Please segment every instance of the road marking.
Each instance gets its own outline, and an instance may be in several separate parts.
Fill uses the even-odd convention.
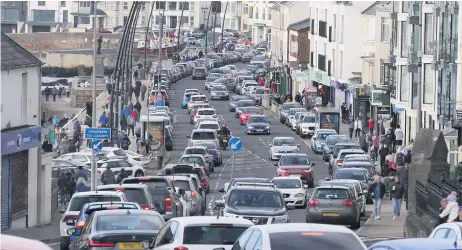
[[[218,176],[215,189],[214,188],[214,193],[216,193],[217,192],[219,188],[219,184],[221,180],[222,175],[227,165],[232,161],[232,156],[221,168],[221,170]],[[209,213],[212,215],[213,215],[213,211],[214,205],[213,203],[215,198],[213,195],[211,200],[210,200],[208,205],[209,209]]]
[[[261,137],[258,137],[258,138],[265,147],[269,147],[268,146],[263,140]]]

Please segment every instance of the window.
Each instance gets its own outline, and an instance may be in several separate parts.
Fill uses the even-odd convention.
[[[262,17],[263,20],[265,20],[265,8],[263,8]]]
[[[128,10],[128,2],[123,2],[123,8],[124,10]]]
[[[448,230],[447,228],[440,228],[442,229],[438,229],[433,236],[433,238],[440,239],[444,239]]]
[[[457,234],[454,230],[450,229],[449,230],[449,231],[446,237],[448,239],[457,240]]]
[[[45,2],[47,1],[38,1],[38,6],[45,6]]]
[[[55,22],[55,11],[53,10],[33,10],[33,21],[44,22]]]
[[[408,90],[409,92],[409,81],[408,70],[407,65],[402,65],[404,66],[400,66],[400,101],[408,101],[409,95]]]
[[[267,16],[268,16],[268,20],[271,20],[271,12],[269,12]]]
[[[409,1],[403,1],[401,2],[402,6],[402,12],[404,13],[408,13],[409,11],[409,6],[411,2]]]
[[[249,6],[249,18],[253,18],[253,7],[251,6]],[[281,20],[283,15],[284,14],[281,14]]]
[[[335,61],[336,56],[336,52],[335,49],[332,49],[332,55],[331,72],[332,76],[336,77],[334,76],[336,76],[335,67],[336,59]]]
[[[168,2],[168,10],[176,10],[177,8],[177,2]]]
[[[240,236],[237,242],[233,248],[231,249],[234,250],[240,250],[245,249],[245,245],[247,241],[250,237],[253,232],[252,230],[247,230]]]
[[[252,234],[247,243],[245,247],[245,249],[250,249],[248,250],[254,249],[255,246],[257,242],[261,237],[261,232],[259,230],[255,230]]]
[[[337,22],[337,18],[336,14],[333,14],[333,25],[332,38],[332,42],[335,42],[336,41],[336,37],[337,33],[336,34]]]
[[[384,42],[389,42],[389,27],[388,18],[382,17],[381,20],[381,41]]]
[[[248,4],[244,4],[243,10],[244,14],[248,14],[249,9]]]
[[[189,18],[190,26],[193,27],[194,27],[194,17],[192,16],[190,17]]]
[[[432,65],[430,64],[424,64],[424,68],[423,95],[423,103],[428,104],[433,104],[434,102],[434,90],[436,83],[436,79],[435,70],[432,69]]]
[[[161,21],[160,16],[157,15],[155,18],[155,25],[160,25],[160,19]],[[166,22],[166,16],[163,16],[162,20],[165,25]]]
[[[66,7],[66,1],[60,1],[60,7]]]
[[[340,43],[343,43],[344,27],[344,15],[341,15],[340,26],[341,31],[340,32],[339,37],[340,35],[339,39]]]
[[[243,24],[243,30],[248,30],[248,25],[247,24]]]
[[[182,26],[187,26],[189,21],[188,16],[183,16],[182,19],[179,18],[182,16],[178,17],[178,20],[181,20],[181,23]]]
[[[401,57],[407,57],[407,50],[408,42],[407,40],[408,36],[407,27],[407,23],[406,21],[402,21],[401,24]]]
[[[162,9],[162,10],[166,8],[166,2],[158,1],[156,1],[156,8],[157,10]]]
[[[79,7],[86,8],[87,8],[91,7],[91,3],[93,2],[81,2],[83,1],[79,2]]]
[[[117,5],[118,7],[117,2],[109,1],[111,2],[105,2],[106,6],[106,10],[113,11],[114,11],[118,10]]]
[[[343,51],[340,51],[340,62],[339,66],[340,64],[339,75],[337,75],[341,78],[343,75]]]
[[[231,2],[228,7],[230,11],[230,13],[237,13],[237,3],[235,2]]]
[[[425,36],[424,53],[427,54],[433,54],[433,48],[432,44],[434,41],[434,21],[433,14],[429,13],[426,13],[425,16]]]
[[[180,11],[183,7],[184,10],[189,10],[189,2],[180,2],[179,5],[180,9],[179,7]]]
[[[194,2],[190,2],[189,9],[189,10],[193,11],[194,9]]]
[[[143,26],[145,26],[146,22],[146,16],[142,15],[144,16],[141,16],[141,19],[139,20],[139,24]]]
[[[18,9],[6,9],[2,8],[1,11],[1,20],[18,21],[20,20],[20,10]]]
[[[128,20],[128,16],[124,16],[123,19],[124,26],[125,26]]]
[[[258,19],[259,17],[258,7],[256,7],[255,10],[255,19]]]

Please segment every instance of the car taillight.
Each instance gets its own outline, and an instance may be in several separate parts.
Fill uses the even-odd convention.
[[[188,145],[191,146],[193,146],[193,144],[192,140],[189,140],[189,141]]]
[[[218,151],[216,151],[215,154],[217,156],[219,156],[220,155]]]
[[[196,197],[197,193],[196,195],[196,191],[192,190],[191,192],[191,196],[194,197]]]
[[[183,246],[178,246],[180,247],[175,247],[174,250],[190,250],[188,248]]]
[[[345,200],[343,204],[345,207],[354,207],[354,202],[351,200]]]
[[[309,169],[305,169],[302,171],[307,172],[311,172],[312,170],[310,167]]]
[[[141,206],[142,210],[151,210],[151,207],[148,205],[144,206]]]
[[[195,115],[194,119],[199,119],[201,117],[199,115]]]
[[[89,243],[88,244],[89,247],[114,247],[115,245],[114,243],[108,242],[101,242],[90,239]]]
[[[278,170],[277,171],[281,173],[286,173],[287,171],[283,169],[278,168]]]
[[[171,198],[165,198],[166,211],[171,211],[172,209],[172,203]]]
[[[319,201],[315,199],[311,199],[308,204],[309,207],[314,207],[319,206]]]
[[[216,118],[217,118],[217,115],[214,115],[211,117]]]
[[[337,160],[337,164],[342,164],[343,162],[343,160]]]

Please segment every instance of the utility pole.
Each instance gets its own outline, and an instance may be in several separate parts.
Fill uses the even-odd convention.
[[[208,27],[210,19],[210,15],[213,7],[214,1],[212,1],[210,5],[210,7],[208,13],[207,23],[205,31],[205,53],[207,53],[208,49]]]
[[[183,17],[184,11],[184,5],[187,3],[185,2],[180,2],[182,6],[181,11],[180,21],[179,24],[177,40],[177,50],[178,62],[180,57],[180,55],[179,57],[180,51],[180,41],[181,29]]]
[[[95,128],[97,127],[96,116],[96,75],[97,53],[97,31],[96,33],[97,25],[97,17],[96,13],[97,3],[95,0],[93,3],[94,20],[93,21],[93,34],[94,38],[93,49],[93,61],[92,84],[92,127]],[[96,190],[96,162],[94,150],[92,150],[91,174],[91,190],[94,191]]]
[[[214,19],[213,25],[212,38],[213,49],[215,50],[215,33],[216,21],[217,9],[216,11],[217,6],[215,6]]]
[[[225,7],[225,11],[223,17],[221,32],[221,38],[220,45],[221,45],[220,47],[223,51],[224,45],[224,41],[223,37],[224,31],[224,27],[226,16],[228,6],[229,2],[228,0]]]
[[[165,9],[164,7],[162,15],[161,13],[160,15],[160,19],[159,38],[159,49],[158,56],[159,54],[158,73],[158,89],[157,98],[156,100],[162,99],[161,88],[161,83],[160,85],[161,78],[160,78],[162,67],[162,47],[163,29],[163,20]]]
[[[148,36],[150,28],[151,21],[153,13],[154,8],[156,4],[156,2],[151,2],[151,6],[150,15],[148,19],[147,30],[146,28],[145,39],[144,56],[144,64],[145,72],[147,72],[147,49],[148,43],[147,45],[148,40]]]

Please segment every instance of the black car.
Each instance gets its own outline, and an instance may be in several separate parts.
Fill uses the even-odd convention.
[[[83,250],[118,249],[143,249],[141,241],[151,240],[156,237],[160,229],[166,223],[158,212],[141,210],[106,210],[104,211],[97,211],[91,214],[87,219],[85,225],[81,231],[74,244],[70,246],[70,249]],[[66,231],[70,236],[75,235],[75,228],[71,228]]]
[[[262,133],[265,134],[270,134],[270,126],[267,117],[263,115],[252,115],[247,119],[246,126],[246,135]]]
[[[323,159],[326,163],[328,161],[330,156],[333,152],[334,146],[338,143],[349,143],[349,140],[347,136],[343,135],[330,135],[326,137],[325,144],[323,150]]]

